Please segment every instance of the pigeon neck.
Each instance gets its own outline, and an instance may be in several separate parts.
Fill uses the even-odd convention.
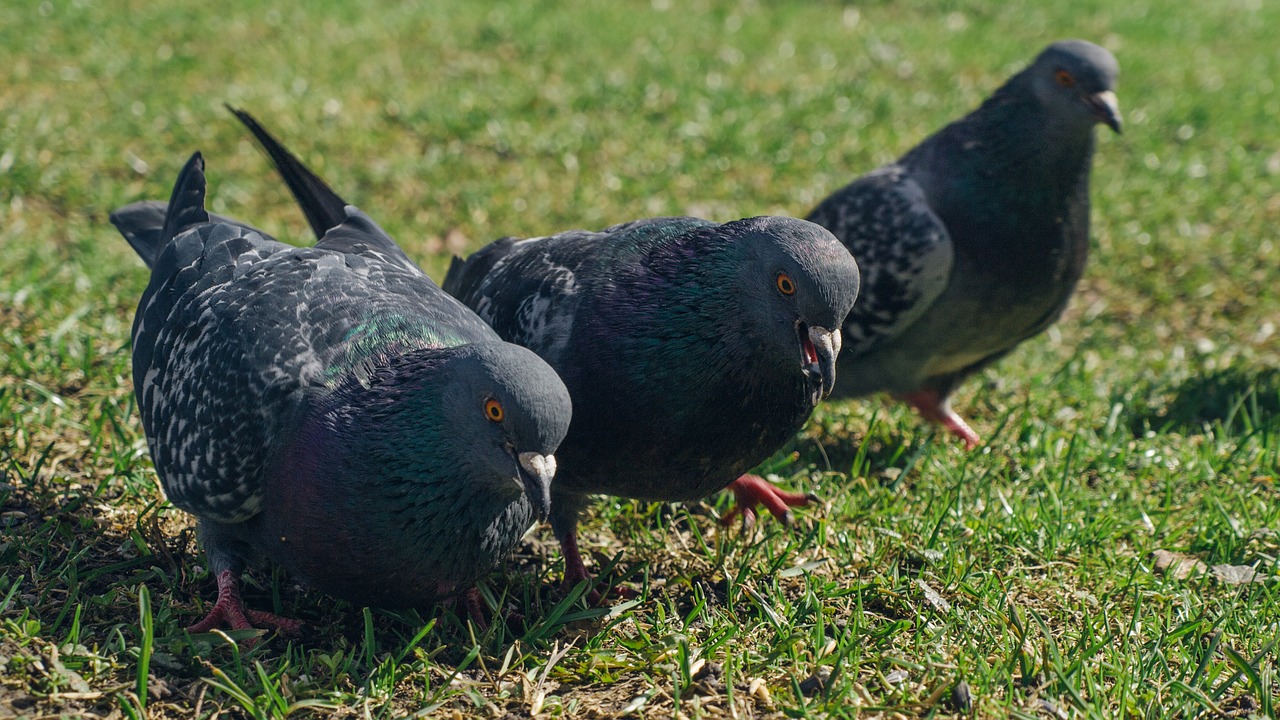
[[[1046,205],[1087,190],[1088,175],[1094,146],[1093,128],[1055,118],[1047,112],[1026,86],[1025,76],[1014,76],[975,111],[943,129],[904,156],[901,163],[909,168],[941,215],[947,218],[954,212],[969,213],[998,196],[1002,207],[1023,207],[1031,214],[1042,214]]]
[[[269,557],[318,588],[354,602],[394,607],[419,604],[430,598],[446,595],[471,582],[510,549],[510,544],[534,518],[530,505],[493,492],[488,486],[459,481],[473,476],[452,456],[443,453],[435,464],[408,449],[407,444],[438,437],[435,427],[415,427],[413,437],[388,432],[388,413],[407,403],[404,398],[391,397],[352,381],[308,406],[295,439],[281,460],[284,466],[267,488],[265,500],[275,510],[257,531]],[[397,578],[392,585],[380,579]]]
[[[971,117],[975,119],[987,137],[1007,137],[1005,141],[993,145],[1005,149],[1013,163],[1033,161],[1050,172],[1060,173],[1087,166],[1093,152],[1094,138],[1094,124],[1090,122],[1083,123],[1075,116],[1051,111],[1037,98],[1030,75],[1025,72],[1016,75],[992,95]]]
[[[394,474],[398,458],[404,457],[403,442],[411,442],[417,439],[389,435],[389,428],[400,425],[393,416],[402,403],[407,387],[390,379],[416,373],[405,365],[428,367],[439,353],[434,350],[419,350],[411,353],[388,356],[382,353],[371,353],[337,376],[324,392],[315,394],[303,405],[299,430],[291,447],[286,472],[297,484],[323,479],[346,482],[373,474],[384,475]]]
[[[283,475],[287,484],[296,488],[311,485],[326,486],[331,478],[347,477],[353,472],[360,472],[367,464],[362,452],[360,440],[362,425],[349,383],[341,387],[331,396],[309,405],[304,412],[299,431],[286,456]]]

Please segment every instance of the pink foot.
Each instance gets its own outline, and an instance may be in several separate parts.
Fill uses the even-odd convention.
[[[924,389],[899,396],[918,412],[925,420],[942,426],[951,434],[959,438],[964,442],[966,450],[972,450],[981,443],[979,436],[962,418],[951,409],[948,398],[931,389]]]
[[[257,626],[274,629],[282,634],[291,635],[298,634],[303,624],[299,621],[262,611],[246,609],[241,599],[236,575],[227,569],[217,575],[218,599],[204,619],[188,627],[187,631],[194,634],[207,632],[219,627],[228,627],[233,630],[256,629]],[[255,644],[256,639],[247,644]]]
[[[762,505],[780,522],[787,526],[791,525],[795,519],[789,507],[803,506],[818,499],[812,494],[785,492],[757,475],[744,474],[726,488],[734,493],[736,501],[735,507],[721,519],[721,523],[726,526],[730,524],[736,516],[742,515],[744,526],[750,527],[754,524],[756,516],[755,506]]]

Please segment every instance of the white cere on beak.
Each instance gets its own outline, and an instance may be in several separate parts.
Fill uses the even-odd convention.
[[[543,455],[533,452],[519,453],[518,460],[521,466],[529,473],[547,482],[553,479],[556,469],[556,461],[553,455]]]
[[[827,350],[832,358],[838,357],[840,351],[842,347],[842,337],[839,328],[829,331],[824,328],[817,326],[811,326],[809,329],[809,338],[816,348],[823,348]]]

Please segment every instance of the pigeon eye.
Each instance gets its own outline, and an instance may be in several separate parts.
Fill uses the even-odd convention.
[[[794,294],[796,290],[795,283],[786,272],[780,272],[777,276],[776,281],[776,285],[779,291],[785,295],[789,296]]]
[[[493,398],[488,398],[484,404],[484,411],[487,418],[493,422],[501,422],[505,417],[505,412],[501,402]]]
[[[1054,76],[1056,83],[1065,88],[1073,87],[1077,82],[1070,72],[1063,70],[1057,70]]]

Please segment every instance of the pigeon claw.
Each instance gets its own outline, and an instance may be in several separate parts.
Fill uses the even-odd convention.
[[[794,515],[790,508],[806,505],[819,499],[814,493],[795,493],[783,491],[757,475],[745,474],[731,483],[727,488],[734,493],[736,502],[735,507],[721,519],[721,524],[727,526],[740,514],[745,528],[754,527],[756,516],[756,507],[762,505],[780,522],[787,527],[794,525]]]
[[[921,417],[932,423],[940,425],[951,434],[964,442],[966,450],[972,450],[982,443],[977,433],[950,407],[949,399],[933,389],[923,389],[905,394],[900,397],[917,411]]]
[[[186,628],[187,632],[194,634],[205,633],[223,627],[233,630],[253,630],[267,627],[284,635],[297,635],[301,630],[302,622],[295,619],[287,618],[263,611],[246,609],[241,598],[236,575],[231,570],[224,570],[217,575],[218,599],[204,619]],[[250,648],[257,643],[258,637],[245,642]]]

